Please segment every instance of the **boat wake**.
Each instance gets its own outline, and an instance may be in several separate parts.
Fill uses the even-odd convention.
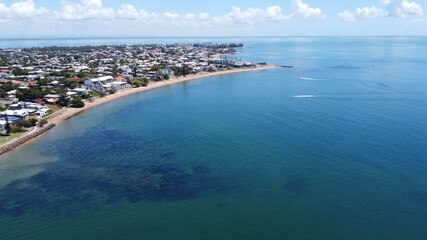
[[[314,98],[317,96],[315,95],[297,95],[293,96],[293,98]]]
[[[300,77],[300,80],[317,81],[327,81],[327,79],[322,79],[312,78],[304,77]]]

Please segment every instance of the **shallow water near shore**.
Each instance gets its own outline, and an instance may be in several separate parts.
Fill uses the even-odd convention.
[[[33,143],[0,157],[0,239],[262,239],[328,239],[357,240],[424,239],[427,233],[427,150],[425,146],[427,139],[427,70],[423,67],[427,61],[427,38],[399,37],[373,38],[253,38],[217,39],[223,42],[243,42],[247,48],[240,49],[237,57],[270,64],[293,65],[293,69],[279,68],[205,78],[146,91],[99,106],[67,120]]]

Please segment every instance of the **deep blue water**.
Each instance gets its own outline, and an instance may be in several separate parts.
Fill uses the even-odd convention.
[[[257,62],[266,61],[271,64],[294,65],[292,69],[281,68],[213,77],[152,90],[112,102],[90,110],[65,122],[34,143],[0,158],[0,239],[243,239],[273,239],[378,240],[425,239],[427,235],[427,122],[427,38],[419,37],[326,37],[296,38],[235,38],[210,40],[224,42],[243,42],[246,46],[236,56]],[[182,42],[197,42],[201,39],[182,39]],[[179,42],[175,38],[164,42]],[[61,42],[50,45],[66,45]]]

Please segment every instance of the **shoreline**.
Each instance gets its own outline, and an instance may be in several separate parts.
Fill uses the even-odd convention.
[[[131,95],[153,89],[193,80],[229,74],[252,71],[276,68],[278,68],[281,66],[273,65],[266,65],[252,68],[248,68],[227,70],[209,73],[204,73],[191,75],[184,77],[176,78],[169,80],[165,80],[148,84],[146,87],[132,88],[120,91],[111,95],[108,95],[104,97],[95,99],[94,101],[89,102],[85,102],[85,106],[82,108],[66,108],[59,110],[46,118],[45,119],[49,122],[45,126],[53,124],[56,126],[62,122],[79,114],[97,106],[112,101]],[[23,138],[24,138],[30,134],[25,134],[19,138],[0,146],[0,148],[8,148],[8,146],[11,146],[9,150],[0,153],[0,157],[5,154],[9,152],[17,150],[27,144],[31,143],[39,138],[44,135],[48,131],[46,131],[41,134],[22,143],[17,146],[15,146],[18,141]]]

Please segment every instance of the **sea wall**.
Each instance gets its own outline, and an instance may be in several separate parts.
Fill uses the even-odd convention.
[[[11,142],[0,147],[0,155],[1,155],[7,152],[11,151],[16,148],[25,143],[39,136],[48,131],[54,127],[55,127],[55,124],[48,124],[48,125],[33,132],[23,136]]]

